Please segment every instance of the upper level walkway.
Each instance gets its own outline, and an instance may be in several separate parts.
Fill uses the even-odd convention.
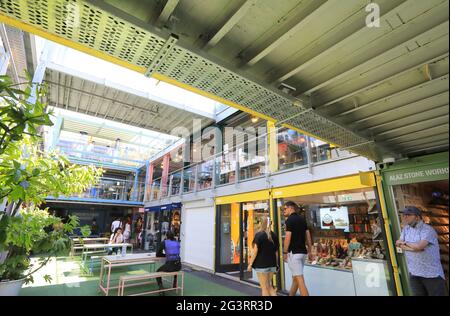
[[[330,178],[334,178],[376,170],[375,164],[366,158],[347,152],[339,156],[330,157],[321,161],[307,163],[290,168],[274,172],[264,171],[256,173],[249,177],[243,177],[251,166],[240,167],[237,161],[236,168],[231,173],[236,174],[235,170],[239,170],[238,177],[231,176],[224,171],[217,162],[211,161],[189,166],[169,175],[169,183],[165,186],[161,184],[161,179],[155,180],[152,185],[150,199],[145,201],[145,207],[149,207],[179,202],[212,199],[216,197],[251,192],[302,183],[318,181]],[[209,163],[209,171],[205,172],[205,167]],[[260,166],[260,170],[264,170],[264,166]]]

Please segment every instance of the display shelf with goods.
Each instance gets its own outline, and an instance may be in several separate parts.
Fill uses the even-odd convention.
[[[392,295],[393,291],[390,287],[391,281],[388,265],[387,251],[384,238],[380,224],[380,219],[374,194],[363,192],[339,192],[305,197],[289,198],[299,205],[300,214],[305,217],[312,236],[313,245],[310,254],[312,258],[305,261],[305,279],[312,292],[321,295],[320,293],[329,293],[329,295],[342,295],[327,288],[345,276],[339,273],[349,273],[347,281],[352,281],[352,291],[349,287],[345,293],[349,294],[353,292],[357,295],[364,293],[371,295],[375,294],[359,281],[363,279],[369,268],[375,266],[380,269],[379,278],[383,289],[376,293],[383,295]],[[325,282],[315,279],[325,272],[334,279]],[[285,236],[285,219],[281,218],[281,231],[283,241]],[[287,287],[289,289],[290,279],[289,268],[285,266]],[[353,193],[353,201],[349,196]],[[345,201],[344,195],[350,201]],[[278,206],[283,205],[278,200]],[[353,262],[357,262],[356,267]],[[344,290],[340,288],[336,291]]]
[[[375,240],[372,230],[362,233],[356,233],[346,232],[342,229],[329,229],[323,230],[311,221],[312,216],[306,215],[307,220],[313,239],[313,245],[311,250],[312,260],[306,259],[304,274],[308,289],[312,295],[393,295],[391,280],[383,237],[379,235]],[[368,276],[368,272],[377,268],[377,281],[381,286],[377,288],[367,288],[364,281]],[[291,280],[289,268],[285,266],[286,291],[290,288]],[[282,218],[282,238],[284,241],[285,233],[284,220]],[[306,206],[305,214],[310,213],[310,209]],[[327,280],[323,279],[326,274]]]
[[[304,276],[306,284],[311,295],[367,295],[388,296],[396,294],[392,265],[387,247],[387,236],[379,202],[374,174],[367,173],[303,184],[273,189],[273,194],[280,217],[278,218],[282,244],[285,236],[287,213],[282,209],[286,202],[294,202],[298,207],[297,212],[305,218],[313,243],[307,260],[305,264]],[[289,291],[292,284],[292,275],[288,265],[281,262],[282,270],[282,286],[285,291]],[[366,284],[365,279],[370,278],[369,269],[378,269],[375,278],[380,287],[376,288]]]
[[[325,205],[318,206],[310,206],[307,218],[312,225],[310,225],[314,243],[312,252],[314,259],[307,262],[313,265],[332,266],[344,269],[351,269],[351,262],[353,258],[368,259],[382,259],[386,258],[386,252],[381,234],[381,230],[378,218],[379,215],[374,203],[359,202],[342,205],[326,205],[329,209],[339,208],[348,210],[348,225],[346,225],[346,220],[342,220],[341,227],[344,229],[335,229],[332,225],[330,229],[324,229],[323,222],[319,224],[317,221],[318,215]],[[345,213],[340,215],[345,217]],[[333,223],[338,221],[333,219]]]

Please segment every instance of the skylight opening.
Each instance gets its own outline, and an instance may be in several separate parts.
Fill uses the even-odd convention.
[[[194,110],[202,111],[214,115],[229,107],[216,101],[186,90],[170,84],[151,78],[147,78],[142,74],[75,50],[46,40],[36,36],[36,48],[37,56],[40,56],[46,44],[52,47],[48,58],[54,63],[60,65],[78,72],[84,73],[99,78],[103,78],[107,81],[141,93],[148,94],[149,98],[153,96],[180,104],[184,105]]]

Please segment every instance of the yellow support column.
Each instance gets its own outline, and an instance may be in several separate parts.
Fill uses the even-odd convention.
[[[386,233],[387,244],[391,260],[393,271],[394,280],[398,296],[403,296],[403,291],[400,279],[399,273],[399,269],[395,253],[396,249],[393,241],[392,234],[390,226],[390,220],[389,220],[386,206],[383,191],[382,184],[382,180],[381,176],[377,174],[376,177],[377,189],[380,201],[381,208],[383,219],[385,229]]]
[[[284,266],[283,257],[282,253],[283,253],[281,230],[281,221],[280,212],[278,212],[278,209],[274,202],[275,201],[273,198],[272,194],[270,194],[270,211],[271,225],[272,231],[277,232],[279,247],[278,251],[279,253],[279,258],[278,262],[280,265],[280,277],[281,275],[280,282],[281,289],[280,287],[279,291],[283,290],[285,286],[284,273]],[[276,284],[276,276],[274,276],[273,280],[273,284]],[[275,217],[277,222],[278,226],[275,226]]]
[[[274,122],[268,120],[267,125],[267,142],[268,146],[269,172],[271,173],[275,172],[279,170],[278,150],[277,133],[277,129]],[[274,200],[271,191],[270,193],[270,216],[272,220],[272,230],[277,233],[279,240],[279,261],[280,265],[281,285],[281,291],[284,287],[285,282],[284,279],[284,266],[282,258],[282,248],[281,227],[279,213],[276,206],[274,204]],[[277,219],[278,227],[275,227],[275,218]],[[276,277],[275,275],[273,281],[276,285]]]
[[[274,122],[269,121],[267,124],[267,128],[268,134],[267,132],[268,151],[269,167],[269,171],[272,173],[278,171],[279,166],[278,165],[278,151],[277,134],[277,130]]]

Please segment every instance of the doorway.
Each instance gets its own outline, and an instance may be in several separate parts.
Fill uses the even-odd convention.
[[[251,257],[252,246],[254,235],[258,232],[262,218],[270,216],[268,201],[254,201],[256,202],[234,203],[217,206],[216,237],[216,271],[224,273],[237,279],[253,283],[258,283],[255,271],[247,271],[248,264]]]

